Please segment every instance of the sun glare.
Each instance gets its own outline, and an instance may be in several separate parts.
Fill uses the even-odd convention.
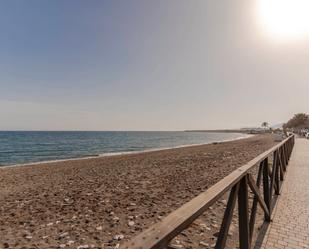
[[[276,38],[283,39],[297,39],[309,35],[309,0],[258,0],[258,10],[259,18],[264,30],[272,36]]]

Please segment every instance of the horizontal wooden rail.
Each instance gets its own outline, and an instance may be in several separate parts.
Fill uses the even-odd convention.
[[[170,214],[160,222],[155,224],[122,246],[121,249],[149,249],[166,248],[172,239],[185,229],[214,203],[228,191],[231,190],[224,216],[217,241],[216,249],[224,249],[237,197],[238,196],[240,249],[247,249],[251,248],[252,235],[254,227],[257,208],[257,204],[260,204],[264,212],[266,221],[270,221],[272,211],[273,191],[274,190],[275,194],[279,194],[281,185],[294,144],[294,134],[247,163],[230,174],[204,192],[199,195]],[[249,218],[248,197],[248,185],[254,194],[254,198]],[[249,173],[249,171],[259,164],[259,169],[256,183]],[[268,158],[273,157],[272,169],[270,169]],[[259,189],[262,181],[263,187],[263,194]]]

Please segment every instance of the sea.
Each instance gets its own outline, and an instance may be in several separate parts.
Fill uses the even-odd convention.
[[[238,133],[193,132],[177,131],[0,131],[0,166],[24,164],[30,163],[68,159],[79,158],[113,155],[146,151],[187,146],[191,145],[204,144],[233,140],[246,137],[249,135]]]

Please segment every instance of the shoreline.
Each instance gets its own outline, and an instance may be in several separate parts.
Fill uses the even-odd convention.
[[[60,162],[84,160],[94,159],[106,157],[112,157],[126,155],[133,155],[159,151],[169,150],[183,148],[198,146],[206,145],[216,143],[221,143],[239,140],[249,138],[254,136],[256,135],[246,134],[242,134],[242,135],[236,138],[232,139],[226,139],[224,140],[205,143],[191,144],[182,145],[170,147],[165,147],[149,149],[139,151],[135,151],[113,152],[109,152],[96,155],[81,157],[62,159],[49,160],[33,162],[17,164],[7,165],[0,165],[0,171],[2,168],[19,167],[37,165],[43,164],[56,163]]]
[[[209,188],[235,170],[273,146],[275,142],[271,135],[260,135],[238,140],[193,146],[127,155],[97,157],[86,160],[75,160],[58,162],[46,167],[47,164],[38,164],[25,167],[5,167],[0,170],[0,226],[0,247],[5,244],[12,248],[21,249],[25,247],[48,248],[59,248],[74,249],[88,244],[88,248],[103,249],[113,249],[136,235]],[[210,244],[223,215],[225,201],[216,204],[186,231],[189,237],[184,236],[178,239],[183,244],[197,249],[201,240],[200,233],[201,229],[206,226],[210,228],[204,231],[203,240]],[[122,239],[116,239],[120,234]]]

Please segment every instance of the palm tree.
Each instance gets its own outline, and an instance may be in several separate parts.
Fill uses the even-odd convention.
[[[261,128],[267,129],[269,127],[269,123],[264,121],[261,125],[263,127]]]

